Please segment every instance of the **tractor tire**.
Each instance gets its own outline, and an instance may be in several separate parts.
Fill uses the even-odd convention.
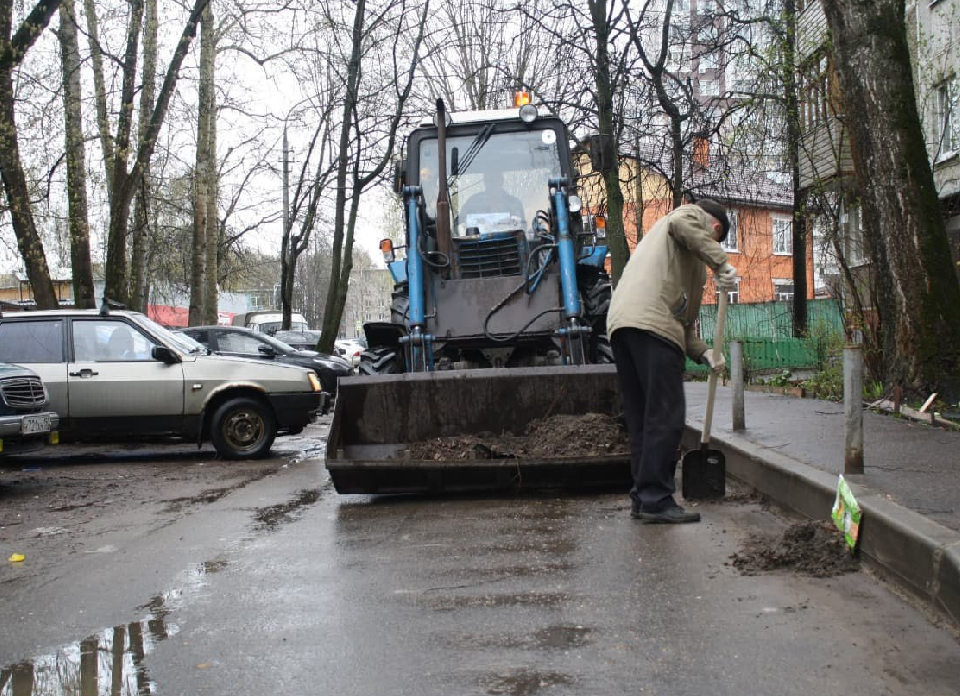
[[[273,414],[267,404],[255,399],[243,397],[228,400],[216,409],[211,420],[210,439],[216,450],[223,458],[231,460],[248,459],[258,459],[267,456],[277,434],[277,425]]]
[[[605,333],[605,324],[612,294],[612,287],[608,274],[603,271],[592,271],[581,272],[578,281],[581,296],[583,316],[588,323],[596,330],[599,324],[599,329]]]
[[[596,333],[591,336],[590,345],[590,359],[593,364],[610,364],[614,362],[612,349],[606,335]]]
[[[614,362],[612,351],[606,333],[606,320],[612,294],[612,287],[607,272],[598,270],[581,271],[578,279],[579,283],[584,320],[591,326],[592,332],[590,338],[588,359],[595,364],[606,364]]]
[[[396,348],[371,348],[363,352],[361,355],[358,371],[361,375],[398,374],[403,372],[400,360]]]

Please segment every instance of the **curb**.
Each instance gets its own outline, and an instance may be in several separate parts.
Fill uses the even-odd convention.
[[[960,629],[960,533],[932,521],[922,515],[888,500],[867,485],[855,483],[848,478],[848,482],[863,511],[863,520],[859,542],[859,552],[873,562],[897,584],[949,621],[955,630]],[[774,501],[811,519],[828,519],[835,499],[838,477],[731,433],[711,434],[711,446],[724,452],[727,474],[746,483]],[[681,445],[685,449],[699,448],[702,422],[692,421],[686,427]]]

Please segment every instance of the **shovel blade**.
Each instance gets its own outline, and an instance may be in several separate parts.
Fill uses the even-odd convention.
[[[682,462],[682,495],[685,500],[703,500],[724,498],[725,492],[725,456],[720,450],[702,448],[686,452]]]

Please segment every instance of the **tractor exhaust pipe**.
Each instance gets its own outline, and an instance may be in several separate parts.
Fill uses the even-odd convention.
[[[438,131],[438,173],[439,181],[437,205],[437,218],[436,222],[438,251],[445,259],[449,259],[451,234],[450,223],[449,193],[447,171],[446,129],[447,121],[447,113],[442,99],[437,99],[436,104],[437,110],[436,123]]]

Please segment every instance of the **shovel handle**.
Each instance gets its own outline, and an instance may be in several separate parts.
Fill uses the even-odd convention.
[[[709,443],[713,413],[714,401],[718,378],[717,374],[711,369],[708,379],[708,391],[704,424],[701,439],[701,448],[705,449]],[[722,347],[726,309],[728,300],[728,293],[721,289],[719,295],[716,329],[713,347],[714,361],[718,360],[722,352]]]

